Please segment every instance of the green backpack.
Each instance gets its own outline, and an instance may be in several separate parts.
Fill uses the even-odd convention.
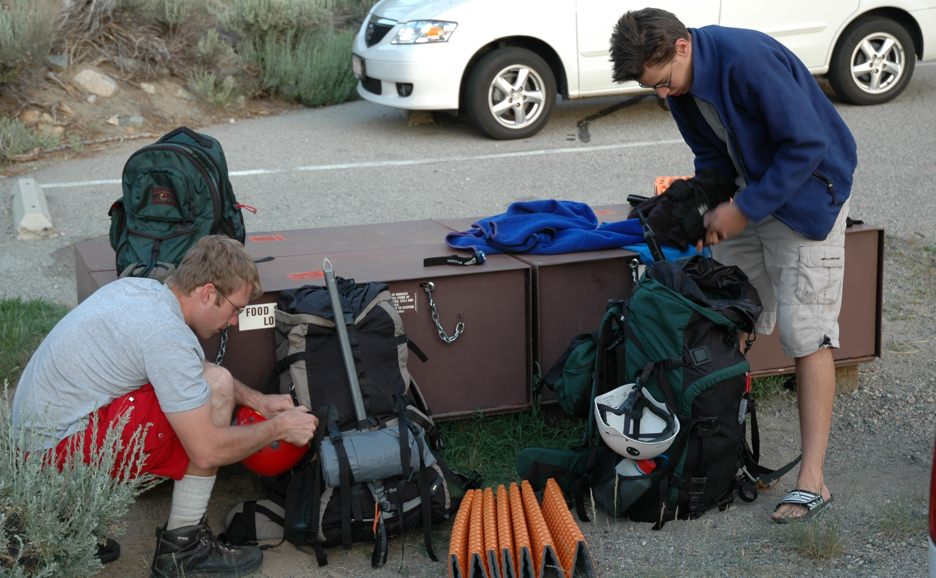
[[[623,372],[623,345],[625,337],[621,320],[625,301],[613,299],[608,303],[599,328],[595,333],[581,334],[573,339],[566,351],[541,380],[537,387],[548,386],[553,390],[560,406],[567,414],[585,420],[586,430],[579,442],[567,448],[529,447],[521,449],[516,455],[516,470],[521,479],[528,480],[536,491],[544,489],[548,478],[554,478],[572,502],[581,521],[589,521],[585,504],[590,491],[591,474],[599,464],[605,463],[614,455],[596,434],[593,416],[595,396],[612,389],[615,383],[608,375]]]
[[[116,254],[116,269],[119,275],[162,279],[178,265],[187,250],[201,237],[212,234],[224,234],[243,243],[246,235],[241,209],[255,210],[248,206],[237,204],[229,179],[226,160],[220,142],[209,136],[181,126],[132,154],[125,164],[122,175],[123,197],[114,202],[108,213],[111,218],[110,243]]]
[[[614,516],[623,516],[636,521],[654,522],[657,530],[670,520],[698,517],[711,508],[725,509],[737,494],[744,502],[756,499],[758,483],[770,484],[795,465],[796,460],[776,472],[759,464],[759,439],[754,402],[750,390],[750,367],[744,356],[753,341],[753,326],[762,308],[756,290],[739,268],[723,265],[708,257],[696,256],[686,260],[656,262],[640,279],[620,318],[625,339],[620,348],[624,363],[607,372],[604,383],[642,383],[655,399],[665,400],[680,420],[679,436],[664,454],[654,459],[655,469],[645,476],[617,474],[614,459],[596,467],[590,481],[596,503]],[[742,334],[747,334],[744,350],[739,347]],[[752,443],[746,442],[748,429]]]
[[[533,395],[541,394],[544,387],[548,387],[553,392],[557,402],[564,412],[573,416],[583,418],[587,416],[592,385],[592,376],[595,365],[597,332],[578,334],[545,375],[534,380]]]

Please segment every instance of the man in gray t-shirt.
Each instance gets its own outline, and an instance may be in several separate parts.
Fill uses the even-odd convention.
[[[204,519],[218,467],[239,461],[280,439],[299,446],[309,444],[318,422],[304,407],[294,407],[289,395],[264,395],[243,385],[224,368],[206,362],[198,337],[207,338],[236,323],[241,310],[262,292],[254,261],[238,241],[218,235],[201,239],[188,253],[164,286],[155,280],[124,278],[104,286],[66,315],[53,329],[32,356],[19,381],[13,403],[13,426],[23,430],[29,450],[52,450],[60,462],[68,454],[81,452],[92,419],[102,424],[92,444],[100,444],[108,424],[114,423],[132,407],[123,437],[125,446],[138,426],[148,427],[143,449],[147,456],[142,471],[176,479],[167,526],[158,530],[152,573],[158,577],[213,572],[240,575],[258,567],[263,557],[256,547],[234,547],[217,542]],[[230,425],[235,405],[251,406],[269,419],[243,427]]]

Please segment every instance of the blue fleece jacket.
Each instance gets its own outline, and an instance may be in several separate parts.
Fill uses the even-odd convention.
[[[446,243],[453,248],[481,250],[488,254],[513,253],[555,254],[615,248],[642,242],[643,237],[641,224],[637,218],[611,223],[600,223],[589,205],[573,201],[539,200],[512,203],[505,213],[477,220],[468,231],[448,233]]]
[[[735,148],[747,185],[734,199],[748,219],[756,222],[772,215],[798,233],[810,239],[823,239],[828,235],[842,205],[850,194],[857,157],[856,145],[851,132],[802,62],[783,45],[765,34],[756,31],[715,26],[691,29],[693,78],[690,93],[667,98],[672,114],[684,138],[694,152],[696,172],[708,168],[732,175],[737,174],[724,142],[719,139],[703,117],[693,97],[713,104]]]
[[[481,219],[475,222],[468,231],[453,232],[446,235],[446,244],[457,249],[470,249],[490,254],[509,253],[554,254],[617,248],[624,248],[637,253],[644,264],[653,264],[653,258],[647,245],[644,241],[644,231],[639,219],[635,218],[614,222],[599,222],[590,205],[578,202],[551,199],[512,203],[504,213]],[[695,246],[681,247],[660,246],[665,258],[671,260],[688,257],[695,254]]]

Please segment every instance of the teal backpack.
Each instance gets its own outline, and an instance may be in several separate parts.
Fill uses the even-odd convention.
[[[552,391],[556,401],[566,414],[581,418],[587,417],[592,387],[592,379],[597,353],[597,332],[580,334],[573,338],[566,350],[554,363],[545,375],[535,379],[533,390],[534,395],[541,395],[544,386]]]
[[[758,484],[770,484],[795,465],[796,460],[775,472],[759,464],[759,438],[753,399],[750,393],[749,366],[739,342],[742,333],[751,334],[761,306],[757,293],[740,268],[723,266],[712,259],[700,256],[680,261],[657,261],[642,275],[629,299],[610,301],[594,342],[594,368],[590,389],[576,387],[562,392],[567,399],[576,391],[574,407],[584,407],[588,430],[580,444],[569,448],[524,448],[517,454],[517,473],[537,488],[554,476],[572,501],[581,521],[588,520],[585,504],[591,497],[596,505],[613,516],[654,523],[657,530],[674,518],[696,518],[710,508],[727,508],[736,494],[746,502],[756,498]],[[620,473],[621,457],[608,448],[593,428],[594,397],[638,380],[656,399],[665,400],[680,421],[680,432],[672,446],[654,462],[654,470],[648,474]],[[556,381],[564,387],[579,381]]]
[[[647,475],[625,476],[614,471],[616,458],[594,468],[590,482],[596,503],[612,515],[655,524],[656,530],[672,519],[696,518],[711,508],[726,509],[737,495],[746,502],[756,499],[758,484],[769,485],[795,465],[798,459],[775,472],[759,464],[759,439],[754,402],[751,396],[750,367],[745,355],[753,342],[754,323],[762,309],[756,290],[739,268],[723,265],[711,258],[696,256],[685,260],[656,262],[642,276],[619,318],[625,341],[618,348],[623,354],[623,364],[617,364],[603,380],[612,383],[641,383],[655,399],[664,400],[679,418],[680,428],[675,441],[665,453],[654,460],[655,469]],[[748,334],[743,351],[740,345],[741,334]]]
[[[108,213],[111,218],[110,243],[116,254],[116,269],[119,275],[162,279],[178,265],[187,250],[201,237],[212,234],[223,234],[244,243],[246,234],[241,209],[255,210],[248,206],[237,203],[230,183],[225,155],[219,142],[210,136],[181,127],[133,153],[125,164],[122,175],[123,197],[114,202]]]

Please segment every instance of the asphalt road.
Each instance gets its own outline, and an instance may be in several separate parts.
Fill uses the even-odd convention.
[[[594,205],[623,202],[628,193],[648,194],[655,176],[691,173],[691,156],[667,111],[654,96],[610,98],[560,103],[545,130],[531,139],[504,142],[484,139],[462,120],[440,113],[433,124],[409,124],[403,112],[360,101],[342,105],[201,128],[219,139],[225,147],[237,198],[260,209],[256,215],[246,215],[249,232],[431,218],[486,216],[501,212],[513,201],[552,198],[581,201]],[[936,158],[936,65],[919,65],[910,86],[896,101],[873,107],[837,106],[857,138],[860,162],[853,192],[852,215],[900,237],[923,237],[928,244],[936,243],[936,208],[931,194]],[[75,302],[71,253],[65,248],[76,241],[107,234],[109,204],[120,195],[119,177],[126,158],[146,142],[134,141],[89,158],[49,163],[26,176],[34,177],[46,194],[57,236],[39,241],[15,241],[9,197],[14,182],[9,178],[0,179],[0,213],[4,226],[0,239],[0,296],[43,297],[70,304]]]

